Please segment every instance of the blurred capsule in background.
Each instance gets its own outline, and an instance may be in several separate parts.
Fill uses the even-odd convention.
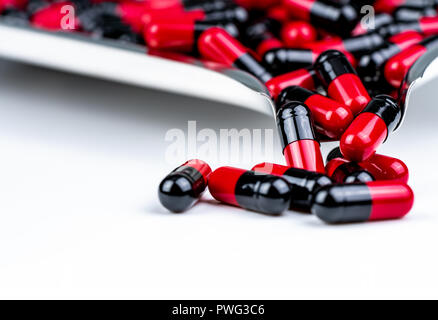
[[[209,190],[212,196],[218,201],[246,209],[266,214],[275,215],[279,215],[289,208],[291,196],[291,190],[289,185],[286,180],[277,176],[250,171],[229,167],[221,167],[213,172],[210,176],[208,184]]]
[[[284,26],[281,31],[281,37],[286,47],[295,48],[302,48],[305,44],[317,41],[317,32],[313,26],[309,23],[304,21],[291,21]]]
[[[190,160],[177,168],[164,178],[159,187],[158,193],[161,204],[170,211],[178,213],[186,211],[196,203],[206,189],[208,179],[212,171],[208,164],[200,160]]]

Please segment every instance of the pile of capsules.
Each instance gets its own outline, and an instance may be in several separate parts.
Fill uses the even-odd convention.
[[[413,206],[413,193],[408,184],[408,169],[402,161],[375,153],[377,149],[400,124],[404,116],[404,107],[400,104],[406,75],[417,60],[428,51],[438,46],[438,0],[170,0],[118,1],[86,0],[53,1],[49,0],[0,0],[0,14],[12,21],[51,31],[74,31],[94,37],[100,37],[147,45],[148,53],[168,57],[178,56],[180,61],[191,61],[189,57],[220,66],[238,68],[251,74],[265,84],[276,106],[277,123],[287,166],[265,163],[257,165],[249,171],[224,166],[214,171],[202,160],[188,161],[168,175],[160,184],[159,197],[162,204],[171,211],[183,212],[195,204],[207,187],[214,198],[224,203],[267,214],[278,215],[288,209],[312,213],[328,223],[354,222],[400,218],[406,215]],[[67,30],[61,26],[65,13],[62,8],[67,4],[75,8],[74,28]],[[320,149],[320,141],[339,141],[341,146],[331,152],[325,165]],[[372,6],[375,15],[364,17],[364,6]]]

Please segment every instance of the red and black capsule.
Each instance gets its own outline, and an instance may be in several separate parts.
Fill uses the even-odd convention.
[[[197,49],[197,41],[204,31],[216,26],[202,21],[195,21],[189,18],[190,19],[180,19],[165,21],[153,22],[144,27],[144,38],[149,48],[188,52],[195,52]],[[231,36],[236,37],[239,35],[239,31],[236,25],[232,23],[222,25],[218,25],[218,27],[224,28]]]
[[[273,215],[279,215],[289,208],[291,196],[291,190],[287,181],[280,177],[231,167],[222,167],[214,171],[210,176],[208,184],[210,193],[216,200],[246,209]]]
[[[314,172],[325,173],[324,163],[321,152],[319,143],[316,138],[314,131],[314,127],[311,112],[307,106],[301,102],[293,101],[279,106],[277,113],[277,124],[283,148],[283,152],[287,165],[290,167],[302,169]]]
[[[384,70],[384,76],[387,82],[395,88],[399,88],[408,72],[414,63],[423,55],[430,50],[438,47],[438,35],[427,38],[423,40],[418,44],[410,47],[391,58],[386,64]]]
[[[317,40],[318,35],[316,30],[310,23],[303,21],[292,21],[285,24],[281,31],[281,38],[285,45],[290,48],[302,48],[305,44],[313,42]]]
[[[322,41],[306,44],[306,48],[313,50],[317,52],[323,52],[329,50],[337,50],[343,52],[347,52],[357,57],[359,57],[382,47],[385,43],[385,42],[382,36],[376,33],[369,33],[349,38],[341,39],[334,39]]]
[[[287,88],[291,86],[299,86],[311,90],[315,90],[317,81],[316,72],[311,68],[303,68],[281,75],[277,76],[269,80],[265,84],[268,89],[273,100],[275,101],[282,91]]]
[[[421,33],[425,36],[429,36],[434,35],[438,33],[438,17],[423,17],[418,20],[411,22],[402,22],[396,23],[381,27],[381,28],[376,31],[385,38],[388,38],[392,36],[403,32],[410,31],[416,31]]]
[[[28,2],[28,0],[1,0],[0,3],[0,14],[4,13],[7,10],[21,10],[25,8]]]
[[[321,187],[333,184],[332,180],[330,178],[323,174],[295,168],[291,168],[286,166],[270,163],[261,163],[252,168],[253,171],[279,176],[283,177],[289,184],[291,189],[291,198],[290,209],[309,212],[310,210],[313,194]]]
[[[350,183],[355,183],[362,182],[364,183],[374,181],[375,179],[372,174],[355,162],[351,162],[343,158],[337,158],[330,161],[326,166],[326,173],[334,182],[343,184]]]
[[[318,58],[315,64],[315,70],[318,76],[327,90],[329,96],[334,99],[344,104],[356,115],[362,111],[371,99],[361,80],[352,66],[346,57],[341,51],[330,50],[321,54]]]
[[[368,160],[358,163],[359,166],[371,173],[373,177],[377,180],[390,180],[408,183],[409,179],[409,170],[406,164],[402,161],[398,159],[391,157],[379,154],[375,154],[368,159]],[[336,148],[331,151],[327,157],[327,164],[326,169],[328,173],[330,168],[335,167],[337,163],[343,162],[344,163],[349,161],[344,159],[341,153],[339,148]]]
[[[297,101],[305,104],[310,110],[315,124],[315,128],[318,133],[333,139],[339,138],[343,134],[354,118],[350,109],[344,105],[336,101],[319,94],[313,91],[297,86],[291,86],[281,92],[277,99],[277,104],[282,105],[288,102]]]
[[[330,224],[343,223],[349,223],[371,221],[394,219],[398,219],[403,217],[409,213],[413,206],[414,200],[414,195],[412,189],[404,183],[391,181],[373,181],[373,182],[339,185],[327,186],[320,188],[314,196],[311,212],[325,222]]]
[[[245,42],[250,48],[254,49],[259,56],[262,56],[268,51],[275,48],[279,48],[283,47],[283,43],[276,37],[274,30],[280,27],[274,25],[278,22],[271,19],[265,18],[254,23],[250,25],[245,29],[244,38]]]
[[[434,0],[376,0],[374,6],[376,11],[379,12],[383,12],[392,14],[395,11],[399,8],[402,7],[413,9],[422,9],[433,6],[434,4]]]
[[[51,31],[62,31],[62,20],[65,14],[62,13],[62,8],[65,6],[71,6],[75,8],[76,15],[78,14],[79,6],[77,8],[73,1],[68,1],[56,2],[52,3],[44,1],[30,4],[30,8],[27,9],[30,15],[30,24],[34,27]],[[75,24],[73,29],[67,29],[64,31],[73,31],[81,29],[81,23],[79,19],[75,19]]]
[[[340,149],[343,156],[347,159],[352,161],[359,162],[367,160],[375,153],[378,148],[399,125],[403,115],[401,109],[393,98],[387,95],[377,95],[354,120],[342,136],[340,142]]]
[[[238,5],[248,9],[258,9],[265,10],[280,4],[282,0],[234,0],[234,2]]]
[[[407,31],[389,38],[386,44],[382,48],[362,57],[359,61],[357,68],[357,71],[361,78],[367,80],[367,82],[375,82],[380,79],[386,62],[393,57],[404,50],[421,42],[423,38],[420,33],[413,31]]]
[[[201,9],[207,12],[214,11],[222,10],[231,6],[233,2],[226,0],[207,0],[209,1],[201,0],[148,0],[145,4],[146,8],[154,10],[159,9],[177,9],[183,11],[188,10]]]
[[[200,160],[190,160],[174,170],[167,176],[163,180],[160,184],[158,192],[160,203],[170,211],[179,213],[187,210],[195,204],[204,192],[207,186],[208,179],[212,171],[208,164]]]
[[[227,65],[235,67],[248,72],[259,78],[261,81],[266,82],[272,78],[272,76],[258,60],[250,53],[249,49],[244,46],[223,29],[219,28],[211,28],[204,32],[203,32],[198,42],[198,50],[204,58]]]
[[[299,20],[309,21],[312,25],[334,33],[343,36],[348,36],[356,26],[360,19],[360,16],[357,9],[350,4],[344,4],[329,0],[302,0],[298,1],[294,0],[284,0],[283,4],[288,8],[291,15]]]
[[[422,18],[425,17],[435,17],[437,14],[436,8],[428,7],[421,9],[415,9],[407,7],[398,7],[393,14],[395,21],[400,22],[408,22],[417,21]]]
[[[358,24],[352,32],[352,36],[357,36],[369,33],[378,30],[384,26],[390,25],[390,24],[394,23],[394,21],[393,17],[389,14],[385,13],[383,13],[375,15],[374,20],[374,24],[369,26],[361,22],[358,23]],[[372,26],[372,29],[368,28]]]

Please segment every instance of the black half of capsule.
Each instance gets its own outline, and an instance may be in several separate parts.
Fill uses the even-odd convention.
[[[378,115],[385,123],[387,127],[388,131],[388,135],[397,128],[401,121],[403,114],[402,110],[397,103],[393,98],[387,95],[379,95],[374,97],[371,101],[365,108],[362,112],[364,113],[369,112]]]
[[[373,51],[382,47],[386,43],[382,36],[376,33],[370,33],[350,38],[344,39],[343,43],[346,50],[352,54],[356,56],[360,56]]]
[[[238,204],[243,208],[267,214],[276,215],[280,214],[289,208],[291,196],[291,189],[287,181],[280,177],[276,176],[257,173],[253,171],[248,171],[241,176],[238,180],[235,189],[235,197]]]
[[[264,84],[268,81],[273,78],[273,75],[253,56],[249,53],[246,53],[238,58],[234,63],[234,66],[239,69],[246,71],[252,74],[262,81]]]
[[[357,66],[357,71],[360,76],[365,79],[365,82],[370,82],[377,81],[380,79],[383,66],[385,65],[388,60],[397,54],[401,52],[400,46],[392,43],[386,42],[381,48],[369,54],[365,55],[361,57]]]
[[[330,161],[335,159],[338,158],[343,158],[343,156],[341,152],[339,147],[337,147],[330,151],[326,158],[326,163],[330,162]]]
[[[335,50],[329,50],[322,53],[317,59],[314,66],[316,72],[320,79],[327,88],[332,81],[341,75],[346,74],[356,74],[356,72],[347,58],[342,52]]]
[[[201,9],[206,12],[219,11],[235,6],[235,5],[232,1],[226,0],[211,0],[207,1],[203,0],[183,0],[182,2],[183,6],[186,10],[190,10]]]
[[[29,16],[31,16],[40,10],[51,5],[51,2],[47,0],[29,0],[26,7],[26,11]]]
[[[429,50],[438,46],[438,35],[432,35],[434,36],[430,36],[422,40],[419,44],[423,46]]]
[[[8,22],[6,23],[16,26],[28,26],[29,24],[29,16],[27,12],[11,7],[7,7],[9,8],[4,9],[0,15],[1,16]]]
[[[266,18],[259,20],[245,28],[244,35],[244,42],[251,48],[257,48],[263,41],[275,38],[277,34],[274,30],[279,27],[274,27],[272,26],[279,22],[269,18]]]
[[[351,31],[355,28],[360,19],[360,16],[357,8],[349,4],[336,3],[335,1],[329,0],[317,0],[312,5],[310,13],[312,24],[345,37],[350,35]]]
[[[181,166],[164,178],[160,184],[158,193],[161,204],[170,211],[177,213],[184,212],[194,205],[198,200],[207,187],[205,180],[201,173],[195,168],[188,166]]]
[[[324,186],[318,190],[313,199],[311,211],[314,214],[322,220],[328,223],[333,223],[361,222],[369,220],[372,208],[372,198],[368,186],[365,184],[347,184],[343,185]]]
[[[437,12],[434,8],[430,7],[423,8],[421,9],[417,9],[403,6],[398,8],[397,8],[393,14],[394,17],[397,22],[404,22],[417,21],[423,17],[432,17],[437,15]]]
[[[387,39],[395,35],[408,31],[416,31],[422,33],[422,29],[420,23],[417,21],[413,21],[411,22],[399,22],[387,25],[380,28],[375,31],[378,33],[383,37]]]
[[[220,11],[215,11],[207,12],[203,20],[210,23],[218,23],[233,22],[239,24],[244,24],[248,22],[249,16],[248,11],[241,7],[237,6],[233,6]]]
[[[278,95],[277,102],[278,105],[283,105],[287,103],[295,101],[300,102],[304,104],[307,99],[316,94],[315,92],[299,86],[290,86],[285,89]]]
[[[324,186],[333,184],[333,181],[327,176],[322,174],[301,169],[294,168],[290,168],[281,176],[290,184],[292,197],[291,198],[290,209],[294,210],[298,210],[308,212],[310,211],[313,196],[318,189]]]
[[[334,182],[339,183],[351,184],[352,183],[365,183],[374,181],[375,179],[373,175],[356,163],[351,162],[347,162],[340,165],[336,169],[331,176],[331,178]]]
[[[313,125],[310,109],[303,103],[296,101],[291,101],[281,106],[277,112],[277,124],[279,131],[283,149],[290,144],[296,141],[303,140],[316,140]]]
[[[308,67],[312,65],[314,61],[314,54],[311,50],[305,49],[276,48],[268,51],[263,57],[263,62],[269,69],[273,74],[277,75],[282,74],[299,69]]]

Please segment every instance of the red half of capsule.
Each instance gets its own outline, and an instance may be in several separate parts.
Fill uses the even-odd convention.
[[[377,0],[374,5],[376,12],[392,13],[394,10],[406,3],[406,0]]]
[[[387,82],[395,88],[399,88],[409,70],[416,61],[423,55],[427,52],[427,48],[419,44],[406,49],[390,59],[386,64],[384,70],[384,75]]]
[[[298,1],[292,0],[284,0],[283,3],[288,9],[291,15],[295,18],[299,20],[309,21],[310,20],[312,7],[316,0],[302,0]]]
[[[195,35],[195,26],[196,22],[190,19],[187,21],[182,20],[174,21],[169,21],[153,22],[144,27],[144,37],[149,48],[158,49],[165,49],[188,52],[193,51],[196,42]]]
[[[280,4],[272,7],[267,11],[267,17],[275,20],[283,24],[287,23],[290,19],[290,17],[289,12],[286,7]]]
[[[378,154],[374,154],[369,160],[359,163],[359,165],[368,171],[374,176],[376,180],[391,180],[398,181],[404,183],[408,183],[409,177],[409,170],[406,164],[402,161],[398,159]]]
[[[425,36],[429,36],[434,35],[438,33],[438,17],[424,17],[419,20],[419,22],[421,31]]]
[[[370,102],[371,98],[359,77],[356,74],[348,73],[339,76],[330,83],[328,87],[328,95],[332,98],[344,104],[356,115],[362,111],[366,106]]]
[[[380,145],[384,142],[388,135],[388,129],[386,124],[382,118],[375,114],[370,112],[365,112],[358,115],[342,136],[340,142],[340,148],[342,153],[345,158],[352,161],[359,162],[369,159],[375,152]]]
[[[282,0],[235,0],[234,2],[238,5],[248,9],[261,9],[263,10],[280,4]]]
[[[8,8],[23,9],[27,4],[28,0],[1,0],[0,3],[0,13],[4,10]]]
[[[222,167],[217,169],[210,175],[208,187],[210,192],[215,199],[221,202],[237,206],[240,206],[236,199],[235,192],[235,188],[237,183],[239,179],[247,170],[227,167]]]
[[[194,21],[201,20],[205,19],[205,12],[202,10],[196,10],[184,11],[178,10],[171,9],[167,10],[149,10],[143,13],[141,17],[141,22],[143,26],[147,26],[148,24],[153,22],[168,21],[174,19],[190,19]]]
[[[404,50],[414,45],[419,43],[423,38],[423,36],[419,33],[415,31],[407,31],[393,36],[388,39],[388,41],[392,43],[397,45],[400,50]]]
[[[318,141],[314,140],[299,140],[294,142],[293,142],[286,146],[283,152],[286,160],[287,165],[294,168],[302,169],[314,172],[325,173],[324,163],[320,149],[320,145]]]
[[[198,42],[198,49],[202,56],[207,59],[231,66],[241,57],[249,52],[247,48],[243,46],[240,42],[235,39],[224,30],[220,28],[211,28],[203,33],[200,38]]]
[[[336,158],[334,159],[329,161],[326,166],[325,168],[327,176],[332,177],[337,168],[342,165],[351,162],[346,159],[342,158]]]
[[[349,108],[333,100],[318,94],[314,94],[304,101],[304,102],[310,109],[315,122],[320,132],[330,138],[339,138],[355,118]]]
[[[143,3],[139,2],[124,2],[118,4],[116,10],[122,21],[131,27],[134,32],[140,33],[143,31],[144,23],[143,16],[146,12],[146,9]]]
[[[284,43],[287,47],[294,48],[304,48],[306,44],[316,41],[317,37],[317,32],[313,26],[307,22],[303,21],[294,21],[286,24],[283,28],[281,32],[281,37]]]
[[[280,48],[284,47],[283,43],[278,39],[273,37],[274,38],[267,39],[263,41],[257,46],[256,51],[257,55],[261,57],[265,55],[265,53],[273,49]]]
[[[315,72],[311,69],[299,69],[286,74],[275,77],[265,83],[267,87],[273,100],[276,100],[280,93],[285,89],[291,86],[299,86],[311,90],[315,90],[316,85],[315,82]]]
[[[414,202],[414,194],[411,188],[406,184],[398,182],[376,181],[367,184],[371,197],[372,207],[369,219],[371,221],[379,220],[398,219],[403,217],[409,213],[413,206]]]
[[[75,19],[75,28],[73,29],[63,29],[61,24],[64,17],[66,13],[61,9],[66,6],[74,6],[73,2],[64,1],[66,2],[53,3],[48,6],[41,9],[34,13],[31,18],[31,22],[33,26],[39,28],[52,31],[62,31],[60,30],[69,31],[74,31],[76,29],[80,29],[80,24],[79,19]]]

